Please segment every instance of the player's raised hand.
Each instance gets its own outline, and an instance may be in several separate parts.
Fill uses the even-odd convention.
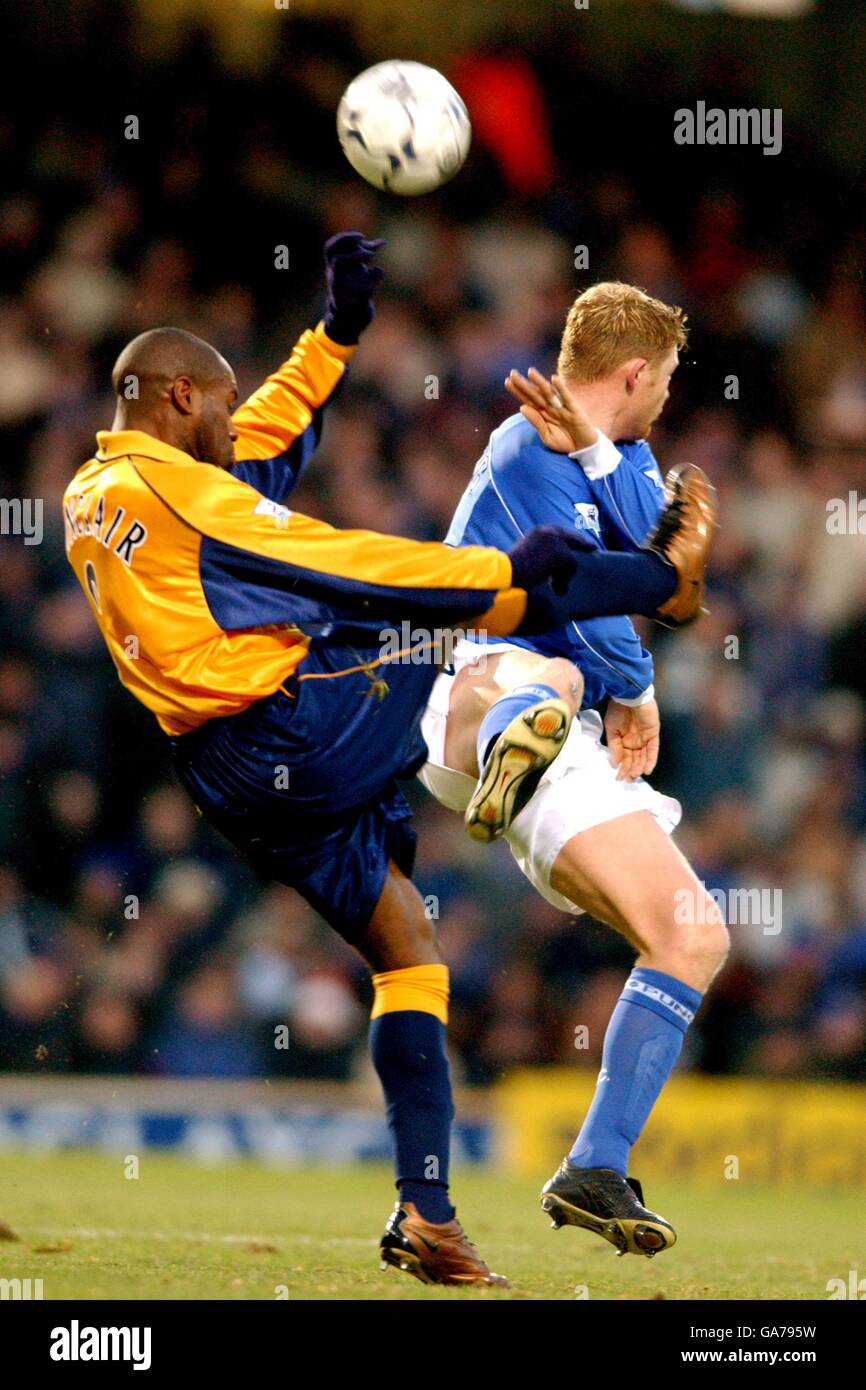
[[[657,702],[653,699],[640,706],[625,706],[611,699],[605,717],[605,730],[609,750],[617,766],[617,780],[635,781],[641,776],[650,774],[656,766],[659,751],[660,717]]]
[[[324,318],[325,331],[333,341],[345,346],[357,344],[361,334],[372,320],[375,312],[374,297],[384,274],[383,269],[373,263],[376,252],[385,244],[383,240],[370,240],[358,232],[343,232],[331,237],[324,246],[327,290]]]
[[[532,424],[546,446],[558,452],[569,453],[585,448],[596,442],[598,435],[596,427],[591,424],[582,407],[561,378],[554,373],[550,381],[534,367],[529,367],[528,379],[513,368],[505,381],[505,387],[520,403],[521,414]]]

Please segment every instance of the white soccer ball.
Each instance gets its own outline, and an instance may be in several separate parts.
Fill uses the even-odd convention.
[[[471,125],[465,104],[451,84],[437,70],[417,62],[396,60],[379,63],[355,77],[342,97],[337,114],[337,129],[342,149],[355,170],[377,188],[400,195],[417,195],[432,191],[452,178],[464,164],[471,142]]]

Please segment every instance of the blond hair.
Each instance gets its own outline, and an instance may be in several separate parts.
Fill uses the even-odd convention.
[[[562,336],[557,371],[568,380],[586,382],[602,379],[631,359],[642,356],[652,363],[674,347],[682,350],[687,343],[686,317],[681,308],[669,306],[631,285],[621,282],[601,282],[584,291],[571,306]]]

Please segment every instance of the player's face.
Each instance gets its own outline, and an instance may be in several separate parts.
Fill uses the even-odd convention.
[[[642,438],[649,434],[653,424],[660,416],[669,397],[669,386],[671,378],[678,364],[678,350],[673,346],[663,357],[645,365],[637,379],[632,403],[634,415],[633,426],[633,437]]]
[[[229,468],[234,462],[234,442],[237,437],[237,431],[232,423],[231,412],[237,400],[238,392],[234,375],[231,373],[201,390],[200,407],[195,425],[195,457],[220,468]]]

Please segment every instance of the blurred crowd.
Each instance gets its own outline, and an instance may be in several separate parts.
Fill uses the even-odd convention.
[[[709,616],[683,635],[644,629],[657,658],[663,753],[653,782],[685,805],[679,841],[710,888],[781,891],[782,917],[733,923],[733,953],[688,1041],[685,1065],[711,1072],[862,1077],[866,1056],[866,530],[848,493],[866,495],[866,303],[862,279],[864,207],[803,134],[786,128],[785,168],[754,150],[720,151],[717,164],[673,145],[657,85],[605,91],[577,47],[465,55],[454,75],[481,118],[469,166],[449,190],[419,203],[378,198],[342,165],[332,119],[344,83],[370,61],[343,31],[298,25],[254,80],[224,73],[202,34],[190,34],[172,60],[143,62],[121,22],[106,35],[75,32],[75,114],[55,121],[34,97],[0,133],[6,175],[0,211],[0,497],[44,500],[42,543],[0,534],[0,1069],[238,1076],[348,1077],[364,1067],[369,989],[361,963],[292,891],[259,882],[200,819],[172,778],[166,748],[153,720],[122,690],[64,556],[59,497],[112,415],[108,375],[116,352],[132,334],[163,322],[183,325],[216,343],[249,391],[319,316],[321,241],[350,226],[385,237],[386,288],[345,387],[327,414],[322,446],[292,505],[336,523],[440,539],[488,433],[511,411],[501,383],[508,367],[552,366],[566,309],[577,292],[599,278],[622,278],[687,309],[692,339],[652,443],[663,468],[686,458],[705,466],[719,490],[723,518],[713,565]],[[524,883],[504,846],[479,850],[455,818],[412,787],[420,838],[418,877],[452,969],[454,1065],[458,1078],[482,1085],[516,1064],[594,1064],[632,953],[602,924],[557,914]],[[733,62],[715,67],[696,96],[739,99],[750,78]],[[590,140],[583,115],[615,111]],[[845,502],[846,525],[828,525],[831,500]],[[648,161],[632,133],[637,118],[654,155]],[[55,53],[41,87],[64,81]],[[139,114],[138,138],[124,137],[127,114]],[[274,268],[278,246],[289,247],[289,270]],[[506,107],[510,92],[532,119]]]

